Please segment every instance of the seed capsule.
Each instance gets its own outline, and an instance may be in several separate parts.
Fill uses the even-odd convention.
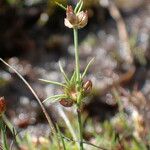
[[[4,97],[0,97],[0,116],[5,112],[6,108],[6,103]]]
[[[73,101],[70,99],[62,99],[58,102],[65,107],[71,107],[73,105]]]
[[[72,24],[77,24],[78,19],[76,15],[74,13],[72,6],[67,6],[66,15],[66,17],[70,23],[70,24],[74,25]]]
[[[92,84],[91,80],[87,80],[83,85],[83,89],[86,94],[90,93],[92,89]]]
[[[66,17],[64,21],[65,26],[69,28],[75,28],[79,29],[85,27],[87,25],[88,21],[88,15],[87,11],[83,12],[85,11],[81,11],[77,13],[74,13],[72,6],[67,6],[66,13]]]

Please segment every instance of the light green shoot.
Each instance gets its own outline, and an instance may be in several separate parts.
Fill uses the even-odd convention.
[[[60,94],[58,95],[54,95],[47,98],[43,101],[43,103],[50,99],[52,99],[51,103],[52,101],[53,103],[57,101],[62,98],[66,98],[66,95],[64,94]]]
[[[58,125],[56,123],[56,127],[58,131],[58,133],[61,139],[63,147],[64,150],[67,150],[66,147],[64,139],[62,134]]]
[[[93,63],[94,59],[93,57],[87,65],[82,75],[82,80],[84,78],[87,72],[87,71],[92,63]]]
[[[71,83],[76,81],[76,71],[74,71],[70,80]]]
[[[74,10],[75,13],[77,13],[81,5],[81,3],[83,3],[83,2],[84,1],[80,0],[77,4]],[[82,4],[82,5],[83,5],[83,4]]]
[[[82,1],[79,8],[77,12],[78,14],[80,12],[83,6],[83,1]]]
[[[6,136],[6,127],[4,127],[4,125],[1,119],[0,124],[1,133],[2,143],[2,149],[5,150],[9,150]]]
[[[57,5],[66,11],[66,7],[59,3],[60,2],[55,1],[56,6]]]
[[[69,83],[69,80],[66,74],[63,69],[61,62],[59,60],[59,66],[60,70],[64,77],[67,83]]]
[[[60,86],[66,87],[66,85],[55,81],[53,81],[42,79],[38,79],[41,81],[52,84]]]

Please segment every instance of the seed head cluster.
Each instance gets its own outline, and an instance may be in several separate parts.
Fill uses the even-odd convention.
[[[70,87],[68,86],[65,90],[64,88],[64,93],[65,93],[67,98],[63,98],[58,102],[65,107],[70,107],[74,104],[77,103],[77,96],[78,94],[76,89],[77,89],[75,85],[73,85]],[[92,89],[92,84],[91,80],[87,80],[86,82],[83,82],[81,88],[80,86],[80,90],[82,94],[82,96],[81,94],[82,98],[85,98],[89,93],[90,95],[90,93]]]

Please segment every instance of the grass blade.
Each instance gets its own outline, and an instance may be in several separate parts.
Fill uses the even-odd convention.
[[[60,99],[63,98],[67,97],[66,96],[65,94],[60,94],[58,95],[54,95],[47,98],[43,101],[43,103],[50,99],[52,99],[54,100],[50,102],[55,102]]]
[[[82,75],[82,80],[84,78],[87,72],[87,71],[92,63],[93,63],[94,59],[93,57],[87,65]]]
[[[16,143],[19,144],[21,143],[21,140],[18,134],[17,133],[16,129],[14,128],[12,124],[6,116],[4,113],[2,116],[3,121],[7,127],[9,129],[15,138]],[[14,133],[15,134],[13,134],[13,133]]]
[[[6,136],[6,126],[5,128],[2,120],[0,121],[1,135],[2,140],[1,138],[2,142],[2,146],[3,150],[9,150],[7,141]]]
[[[41,81],[52,84],[61,86],[66,87],[66,85],[55,81],[53,81],[42,79],[38,79]]]
[[[77,11],[78,14],[81,10],[83,6],[83,1],[82,1],[78,10]]]
[[[59,66],[60,70],[64,77],[67,83],[69,83],[69,80],[67,76],[64,71],[60,61],[59,62]]]
[[[57,108],[59,109],[59,113],[60,115],[63,119],[67,127],[71,134],[73,139],[76,141],[78,140],[78,139],[74,130],[72,124],[69,119],[66,115],[64,111],[61,107]],[[80,144],[76,143],[78,147],[80,146],[78,145]]]
[[[71,84],[73,82],[75,82],[76,78],[76,71],[74,71],[70,80]]]
[[[61,138],[62,143],[63,147],[64,150],[67,150],[66,147],[64,139],[60,130],[59,126],[56,124],[56,127],[58,131],[58,133]]]
[[[75,13],[77,13],[80,6],[82,2],[82,0],[80,0],[77,4],[74,10]]]
[[[62,8],[62,9],[66,11],[66,7],[59,3],[60,2],[55,1],[55,4]]]

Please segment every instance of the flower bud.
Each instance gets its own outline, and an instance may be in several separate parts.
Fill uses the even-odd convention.
[[[74,12],[72,6],[67,6],[66,13],[66,17],[64,22],[66,27],[71,28],[75,28],[79,29],[84,27],[84,25],[85,27],[88,21],[88,16],[87,11],[85,12],[82,11],[76,14]]]
[[[91,80],[87,80],[84,84],[83,82],[83,89],[86,94],[90,93],[92,89],[92,84]]]
[[[73,105],[73,101],[70,99],[62,99],[58,102],[65,107],[71,107]]]
[[[5,112],[6,108],[6,103],[4,97],[0,97],[0,116]]]

